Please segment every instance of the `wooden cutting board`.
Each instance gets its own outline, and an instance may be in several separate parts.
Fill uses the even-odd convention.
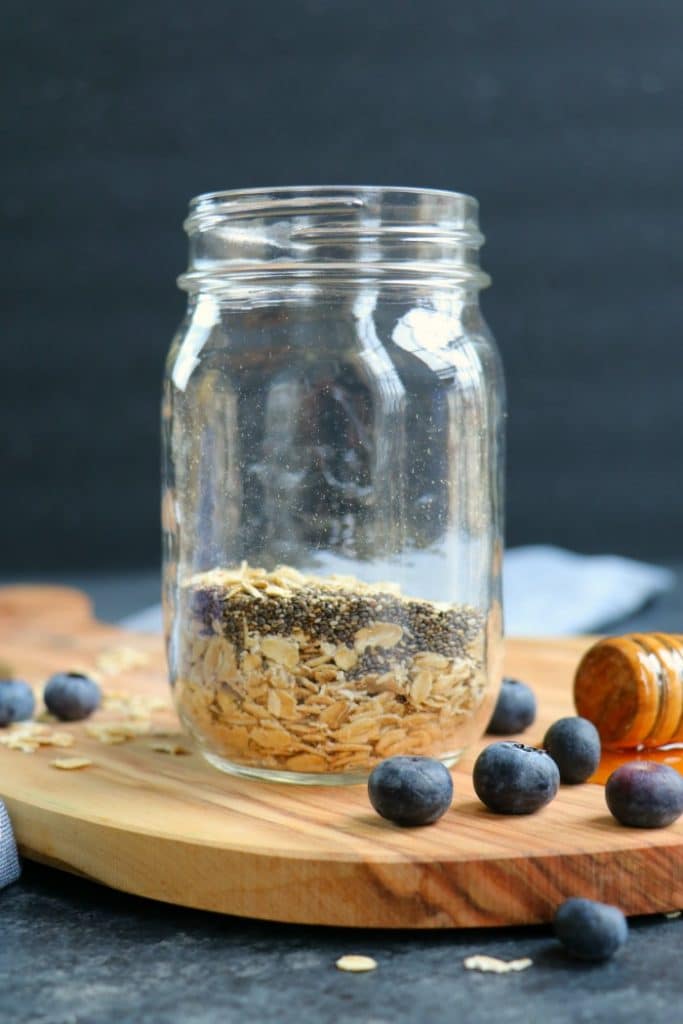
[[[607,814],[602,786],[563,787],[553,804],[533,816],[509,818],[489,814],[473,795],[470,773],[476,750],[454,770],[454,806],[436,826],[406,831],[380,819],[369,806],[364,785],[335,789],[264,784],[222,775],[195,753],[171,755],[153,749],[160,739],[142,735],[120,745],[107,745],[86,734],[85,723],[66,726],[77,738],[72,750],[44,747],[30,754],[0,746],[0,792],[8,807],[23,855],[132,893],[186,906],[277,921],[366,927],[431,928],[548,922],[561,899],[577,894],[616,903],[630,914],[672,910],[683,906],[683,819],[669,829],[645,831],[622,828]],[[15,587],[0,589],[0,657],[31,683],[40,684],[53,671],[73,668],[100,671],[105,691],[165,698],[169,697],[160,638],[127,633],[94,621],[86,596],[61,588]],[[507,648],[507,671],[534,684],[541,712],[525,741],[539,743],[549,722],[571,711],[572,669],[589,641],[510,639]],[[60,771],[49,765],[56,757],[78,755],[90,758],[93,764],[79,771]],[[174,734],[179,727],[171,709],[153,712],[154,728]],[[121,710],[98,711],[95,722],[122,718]]]

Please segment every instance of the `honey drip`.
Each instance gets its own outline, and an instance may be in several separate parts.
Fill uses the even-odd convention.
[[[604,785],[611,774],[623,764],[636,760],[649,760],[669,765],[683,775],[683,744],[675,747],[647,749],[604,750],[597,771],[590,777],[589,782]]]

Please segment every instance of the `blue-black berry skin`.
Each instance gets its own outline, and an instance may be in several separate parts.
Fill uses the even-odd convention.
[[[640,828],[656,828],[665,827],[676,821],[683,813],[683,777],[669,765],[647,760],[635,760],[622,765],[611,774],[606,784],[605,795],[608,808],[617,821],[626,826]]]
[[[560,777],[557,765],[545,751],[518,743],[498,742],[490,745],[483,750],[475,762],[473,773],[474,791],[485,806],[496,813],[514,815],[520,815],[533,813],[549,803],[556,796],[560,783]]]
[[[589,961],[604,961],[610,958],[626,943],[628,936],[628,925],[624,915],[620,909],[614,906],[582,898],[570,898],[557,909],[554,920],[554,929],[558,938],[570,955],[576,958]]]
[[[0,726],[5,726],[14,722],[27,720],[31,718],[35,709],[35,699],[32,688],[25,682],[21,680],[11,680],[0,680]]]
[[[598,768],[601,755],[601,744],[599,734],[593,723],[581,716],[561,718],[548,729],[542,745],[559,767],[561,782],[570,784],[578,784],[587,781]]]
[[[514,735],[522,732],[535,721],[537,708],[536,699],[532,690],[526,683],[510,678],[504,678],[493,714],[486,731],[492,735]]]
[[[46,684],[43,697],[47,709],[58,718],[65,721],[77,721],[86,718],[99,707],[101,700],[101,692],[97,683],[88,677],[79,673],[59,673],[52,676]]]
[[[453,782],[448,769],[440,762],[431,758],[414,756],[395,756],[382,762],[373,769],[368,781],[368,795],[373,808],[383,817],[401,826],[408,827],[429,825],[441,818],[451,805],[453,793]]]

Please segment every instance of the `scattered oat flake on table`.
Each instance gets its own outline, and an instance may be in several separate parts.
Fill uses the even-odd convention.
[[[59,758],[50,762],[50,766],[63,770],[78,770],[89,766],[93,763],[90,759],[82,757],[68,757],[64,758]]]
[[[340,970],[347,972],[356,973],[371,971],[376,969],[378,965],[374,959],[368,956],[360,955],[346,955],[339,958],[336,962],[336,967]]]
[[[664,915],[666,919],[675,919],[681,916],[683,912],[680,910],[676,910],[678,911],[674,911],[666,913]]]
[[[498,958],[485,955],[474,955],[464,959],[464,965],[466,969],[500,974],[525,970],[532,965],[533,961],[527,957],[506,961]]]

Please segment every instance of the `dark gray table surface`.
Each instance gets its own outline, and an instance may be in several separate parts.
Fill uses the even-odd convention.
[[[671,1021],[678,1014],[683,993],[683,917],[669,920],[660,915],[632,920],[628,947],[608,965],[593,966],[568,961],[546,927],[428,932],[357,931],[269,924],[191,911],[122,894],[38,865],[25,863],[22,880],[0,894],[2,930],[0,945],[0,1021],[19,1024],[104,1024],[115,1022],[178,1024],[314,1022],[318,1024],[395,1024],[449,1021],[539,1024],[573,1024]],[[93,594],[100,617],[115,619],[156,599],[158,585],[152,573],[125,577],[92,577],[73,580]],[[677,588],[617,627],[621,630],[653,628],[683,632],[683,583]],[[502,976],[465,971],[462,959],[477,952],[509,959],[529,955],[535,963],[527,971]],[[361,975],[343,974],[334,968],[336,957],[351,952],[370,954],[378,960],[378,971]]]

